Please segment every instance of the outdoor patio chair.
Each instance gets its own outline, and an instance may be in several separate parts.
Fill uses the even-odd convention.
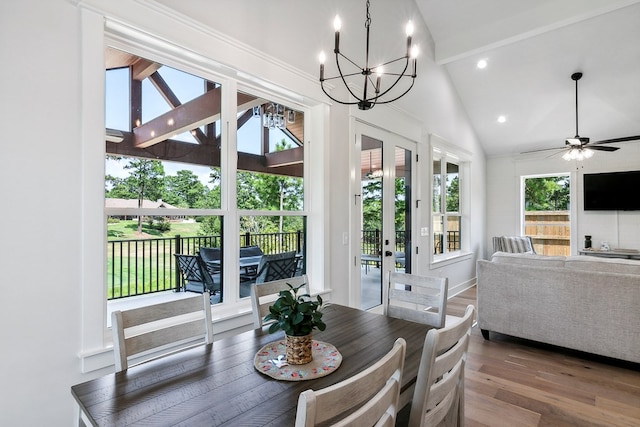
[[[264,254],[260,247],[255,245],[249,246],[241,247],[239,251],[239,258],[262,257]],[[257,267],[251,266],[246,266],[241,274],[241,278],[245,280],[250,280],[256,277],[257,273]]]
[[[208,292],[203,292],[203,296],[184,298],[162,303],[122,311],[118,310],[112,312],[112,325],[116,373],[128,369],[130,357],[135,356],[135,365],[176,351],[202,344],[209,344],[213,342],[210,296]],[[196,318],[192,313],[200,313]],[[169,320],[171,322],[158,322]]]
[[[198,252],[207,269],[211,275],[219,275],[221,272],[221,248],[215,247],[200,247]]]
[[[448,293],[448,278],[423,276],[398,272],[390,272],[386,297],[384,301],[384,314],[392,317],[427,324],[437,328],[444,328],[447,318],[446,313]]]
[[[456,323],[441,329],[432,329],[428,331],[424,341],[423,350],[411,406],[408,426],[413,427],[422,427],[439,425],[456,426],[464,426],[464,372],[472,325],[474,319],[475,309],[473,305],[468,305],[464,316]]]
[[[261,283],[294,277],[296,271],[297,263],[296,255],[295,251],[292,251],[275,254],[263,255],[258,266],[255,283]]]
[[[398,410],[400,390],[402,383],[402,379],[406,349],[406,341],[402,338],[398,338],[395,342],[393,348],[382,358],[373,365],[349,378],[318,391],[308,390],[301,393],[298,402],[295,427],[310,427],[332,420],[333,425],[366,426],[394,426]]]
[[[188,291],[202,293],[206,291],[213,295],[221,292],[221,276],[219,272],[212,275],[199,254],[195,255],[174,254],[177,262],[178,268],[185,282],[185,290]]]

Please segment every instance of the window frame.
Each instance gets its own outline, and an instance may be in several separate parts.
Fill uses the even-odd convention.
[[[304,112],[305,124],[304,158],[309,159],[307,128],[310,130],[311,110],[314,116],[313,123],[326,116],[326,111],[302,104],[302,97],[291,93],[291,98],[277,95],[278,87],[273,87],[273,93],[259,89],[261,80],[248,76],[242,81],[244,74],[233,71],[187,49],[178,49],[171,43],[119,23],[96,11],[81,8],[81,99],[83,105],[81,139],[83,143],[80,155],[83,181],[82,243],[83,255],[80,277],[84,289],[78,299],[82,307],[81,346],[78,353],[83,373],[106,368],[113,364],[111,331],[106,322],[107,305],[106,294],[106,218],[111,212],[107,212],[104,205],[105,145],[90,142],[104,140],[105,118],[105,79],[104,46],[111,46],[220,84],[222,88],[221,163],[221,179],[222,183],[221,209],[191,210],[176,210],[177,215],[195,213],[223,217],[223,234],[229,236],[239,235],[237,218],[241,215],[259,215],[258,211],[240,211],[231,204],[235,201],[236,145],[236,120],[235,106],[224,100],[235,99],[239,85],[253,93],[268,92],[269,99],[280,100]],[[230,297],[225,295],[225,303],[212,307],[214,323],[218,323],[219,336],[223,337],[251,324],[251,299],[234,297],[239,285],[228,268],[225,280]],[[310,220],[309,205],[309,161],[304,163],[304,209],[292,213]],[[226,253],[237,253],[239,245],[238,239],[229,239],[225,244]],[[140,209],[139,214],[154,214],[148,210]],[[319,129],[311,133],[316,136],[322,136]],[[318,276],[322,277],[324,271],[318,270]],[[96,285],[96,277],[102,278]],[[270,216],[278,212],[269,211]]]
[[[430,137],[429,186],[429,198],[430,202],[429,221],[431,231],[429,235],[430,259],[431,266],[440,265],[468,256],[470,252],[470,243],[469,198],[469,176],[471,164],[471,153],[451,144],[433,133]],[[458,212],[446,212],[446,167],[447,163],[458,165]],[[447,221],[449,217],[458,219],[460,230],[459,236],[460,240],[460,248],[449,252],[447,241]],[[440,170],[439,174],[441,186],[440,203],[441,208],[439,212],[434,212],[433,208],[434,170],[434,164],[435,160],[440,160]],[[436,237],[436,232],[434,224],[436,218],[442,218],[443,230],[443,254],[434,254],[434,244]]]

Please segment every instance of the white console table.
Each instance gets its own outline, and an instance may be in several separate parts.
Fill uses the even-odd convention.
[[[635,259],[640,260],[640,251],[636,250],[623,250],[625,249],[602,251],[604,250],[592,249],[582,249],[584,250],[579,250],[579,254],[582,255],[595,256],[599,257],[614,258]]]

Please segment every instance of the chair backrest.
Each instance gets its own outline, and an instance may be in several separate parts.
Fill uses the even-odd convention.
[[[306,294],[310,294],[310,288],[307,275],[301,275],[290,278],[261,283],[251,283],[251,299],[252,303],[254,328],[260,328],[265,324],[263,319],[269,312],[269,307],[277,298],[280,291],[289,289],[288,283],[295,288],[301,285],[305,285],[304,290],[300,295]]]
[[[210,296],[206,291],[202,295],[121,311],[112,311],[112,326],[116,373],[129,368],[129,357],[139,355],[137,363],[141,363],[181,349],[189,348],[199,344],[208,344],[213,342],[212,322]]]
[[[263,252],[259,246],[246,246],[240,248],[239,253],[240,258],[246,257],[259,256],[263,255]]]
[[[263,255],[257,269],[256,283],[262,283],[282,279],[294,277],[297,265],[297,261],[295,251],[292,251],[275,254]]]
[[[384,314],[392,317],[427,324],[437,328],[444,327],[445,323],[448,293],[448,279],[440,277],[430,277],[398,272],[390,272],[386,295],[384,299]]]
[[[417,380],[410,411],[409,427],[437,426],[446,417],[448,421],[445,425],[464,425],[464,373],[466,358],[475,311],[474,306],[470,305],[466,308],[465,314],[459,322],[441,329],[430,329],[425,338]]]
[[[366,426],[394,426],[398,408],[406,348],[406,341],[402,338],[398,338],[390,352],[372,366],[350,378],[328,387],[317,391],[307,390],[301,393],[298,402],[295,426],[300,427],[314,426],[331,419],[334,421],[343,414],[349,414],[333,425]]]
[[[175,254],[178,268],[184,280],[188,282],[187,290],[201,292],[207,291],[212,295],[221,292],[220,272],[219,271],[212,274],[210,270],[202,259],[199,254],[195,255]]]
[[[200,257],[210,274],[215,274],[220,272],[221,268],[221,248],[215,247],[200,247],[198,253]]]
[[[522,253],[529,253],[536,254],[533,244],[531,236],[498,236],[493,238],[493,252]]]

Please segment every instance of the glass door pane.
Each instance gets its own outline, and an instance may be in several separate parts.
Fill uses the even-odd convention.
[[[412,219],[412,195],[411,191],[412,175],[412,151],[396,145],[395,150],[394,167],[395,173],[394,210],[395,248],[394,254],[395,260],[395,270],[410,273],[412,261],[411,253]]]
[[[362,199],[360,249],[361,273],[361,309],[368,309],[382,304],[382,216],[383,172],[382,163],[383,141],[367,136],[362,134],[361,163],[361,189]]]

